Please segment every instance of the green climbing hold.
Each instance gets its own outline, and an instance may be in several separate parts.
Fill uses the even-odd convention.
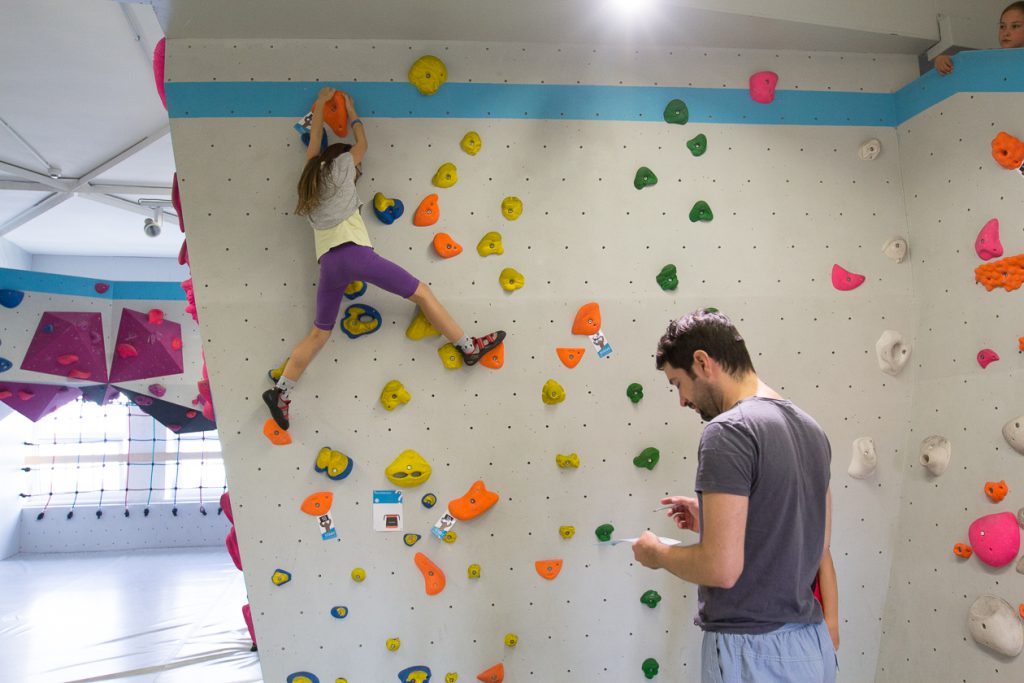
[[[647,679],[652,679],[659,673],[659,665],[656,659],[652,658],[648,658],[643,661],[641,669]]]
[[[643,593],[640,599],[641,603],[653,609],[658,605],[662,598],[658,592],[652,589]]]
[[[639,168],[636,173],[634,180],[634,187],[638,190],[657,184],[657,177],[652,170],[645,166]]]
[[[607,523],[596,528],[595,533],[599,541],[606,542],[611,540],[611,536],[614,531],[614,525]]]
[[[645,468],[652,471],[660,459],[660,453],[658,449],[653,447],[647,447],[633,459],[633,463],[636,467]]]
[[[626,394],[632,403],[638,403],[643,397],[643,388],[641,384],[637,383],[631,383],[627,388]]]
[[[664,111],[664,119],[667,123],[678,124],[685,124],[688,120],[688,109],[684,101],[678,99],[674,99],[669,102]]]
[[[694,157],[698,157],[704,154],[707,150],[707,137],[702,133],[689,140],[686,145]]]
[[[666,291],[677,289],[679,283],[677,273],[677,267],[673,264],[669,264],[664,266],[656,277],[656,280],[661,288]]]
[[[696,221],[708,222],[713,219],[713,213],[708,203],[703,200],[698,200],[693,206],[689,214],[689,218],[691,222],[698,222]]]

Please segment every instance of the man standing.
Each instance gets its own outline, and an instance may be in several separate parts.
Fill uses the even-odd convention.
[[[821,566],[822,590],[830,622],[837,621],[835,580],[830,551],[830,445],[822,429],[810,416],[762,382],[756,374],[745,343],[727,316],[714,309],[698,310],[670,323],[658,346],[656,364],[679,393],[680,405],[694,409],[707,423],[699,443],[695,498],[671,497],[663,499],[678,527],[700,533],[698,544],[667,546],[648,530],[633,545],[636,560],[647,568],[668,570],[679,578],[699,585],[696,624],[705,632],[702,650],[702,682],[834,682],[836,674],[837,624],[824,625],[822,608],[811,590]]]

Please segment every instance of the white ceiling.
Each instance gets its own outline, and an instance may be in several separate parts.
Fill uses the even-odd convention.
[[[172,38],[343,37],[530,42],[623,42],[777,49],[917,54],[933,41],[931,25],[918,33],[885,30],[872,23],[812,17],[817,23],[805,23],[797,6],[813,0],[698,2],[694,0],[649,0],[654,8],[632,21],[610,13],[609,0],[294,0],[274,2],[254,0],[154,0],[150,3],[107,0],[0,0],[0,118],[40,153],[45,164],[0,124],[0,234],[31,254],[176,257],[180,243],[178,228],[166,222],[161,237],[149,238],[141,231],[145,212],[136,204],[143,186],[163,187],[140,196],[166,197],[174,165],[169,135],[91,179],[102,188],[79,188],[91,197],[55,194],[45,184],[48,165],[59,167],[66,191],[81,177],[167,126],[167,117],[154,88],[150,57],[164,25]],[[122,197],[121,209],[94,200],[103,194]],[[13,220],[26,211],[32,218],[12,230]],[[908,0],[927,14],[931,0]],[[109,185],[132,185],[121,192]]]

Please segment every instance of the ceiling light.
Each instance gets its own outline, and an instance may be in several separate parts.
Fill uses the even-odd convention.
[[[149,237],[154,238],[158,236],[161,232],[163,216],[161,208],[155,208],[152,217],[147,217],[144,221],[144,233]]]

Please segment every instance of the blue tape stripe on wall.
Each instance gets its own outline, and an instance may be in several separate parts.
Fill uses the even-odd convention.
[[[140,300],[185,301],[186,297],[180,285],[173,282],[115,281],[60,275],[47,273],[0,268],[0,289],[12,289],[29,292],[119,300]],[[105,293],[98,293],[95,288],[96,283],[104,283],[110,286]]]
[[[693,122],[756,124],[860,126],[896,126],[958,92],[1024,92],[1024,50],[963,52],[955,57],[955,73],[942,78],[932,71],[895,93],[874,93],[790,90],[782,88],[771,105],[756,104],[743,89],[675,88],[663,87],[525,84],[447,83],[432,97],[421,96],[410,83],[347,83],[343,86],[359,101],[361,112],[368,116],[394,118],[467,118],[659,121],[667,101],[678,97],[686,102]],[[322,82],[171,82],[166,87],[171,118],[299,117],[308,109]]]

